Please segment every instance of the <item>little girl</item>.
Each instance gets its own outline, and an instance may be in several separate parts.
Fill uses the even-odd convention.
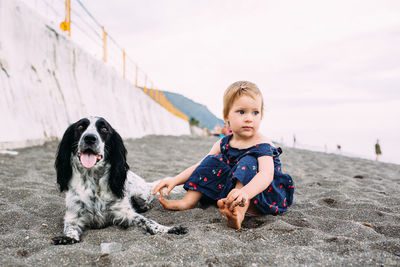
[[[218,201],[217,204],[221,212],[227,220],[228,226],[239,230],[245,215],[278,214],[286,211],[293,201],[294,183],[291,176],[282,172],[279,156],[282,152],[281,148],[276,148],[273,143],[258,131],[263,114],[263,101],[261,92],[255,84],[247,81],[238,81],[228,87],[224,94],[223,105],[223,113],[224,119],[232,131],[231,135],[225,136],[214,144],[210,151],[202,161],[188,168],[176,176],[159,182],[153,189],[153,195],[160,192],[159,201],[165,209],[176,210],[182,210],[194,208],[199,201],[204,196]],[[177,185],[183,184],[187,192],[181,200],[168,200],[163,198],[163,188],[166,187],[166,196]]]

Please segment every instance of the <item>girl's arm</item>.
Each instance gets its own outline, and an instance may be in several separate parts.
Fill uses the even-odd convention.
[[[170,191],[177,185],[179,185],[185,183],[193,172],[204,159],[206,157],[210,155],[220,154],[220,140],[218,140],[213,146],[210,151],[202,160],[190,167],[186,169],[174,177],[160,181],[154,188],[152,192],[153,196],[154,195],[158,192],[162,193],[162,189],[167,186],[166,194],[165,192],[166,196],[168,196]]]
[[[273,179],[274,173],[274,166],[272,157],[268,156],[263,156],[258,158],[258,165],[259,171],[249,183],[245,186],[239,189],[234,189],[230,192],[226,198],[225,204],[229,206],[233,209],[237,205],[241,203],[245,203],[266,189],[271,183]]]

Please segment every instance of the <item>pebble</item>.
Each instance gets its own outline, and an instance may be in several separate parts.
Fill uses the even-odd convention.
[[[109,243],[101,243],[101,253],[104,254],[108,254],[117,252],[121,251],[122,247],[122,244],[117,242],[113,242]]]

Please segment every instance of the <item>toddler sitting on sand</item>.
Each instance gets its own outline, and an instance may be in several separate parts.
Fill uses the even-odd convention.
[[[223,111],[224,119],[232,131],[232,135],[227,135],[213,145],[210,151],[202,161],[188,168],[176,176],[159,182],[153,189],[153,195],[159,192],[159,201],[165,209],[174,210],[182,210],[194,208],[203,196],[216,200],[221,213],[226,217],[228,226],[240,230],[245,215],[278,214],[286,211],[293,201],[294,187],[294,182],[291,176],[282,172],[279,156],[282,152],[281,148],[276,148],[271,141],[258,132],[263,113],[263,100],[261,92],[255,84],[245,81],[238,81],[228,87],[224,94],[223,105]],[[163,188],[166,187],[166,196],[177,185],[183,184],[187,192],[181,200],[168,200],[163,198]]]

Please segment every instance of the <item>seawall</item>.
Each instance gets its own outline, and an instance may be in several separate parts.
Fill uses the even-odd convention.
[[[90,116],[101,116],[108,120],[118,131],[123,138],[136,138],[151,134],[166,135],[180,135],[191,134],[188,122],[175,116],[155,102],[147,95],[123,78],[112,68],[101,61],[94,58],[52,27],[42,18],[20,1],[14,0],[0,0],[0,123],[1,127],[0,136],[0,149],[21,147],[40,144],[46,141],[61,137],[68,125],[83,117]]]

